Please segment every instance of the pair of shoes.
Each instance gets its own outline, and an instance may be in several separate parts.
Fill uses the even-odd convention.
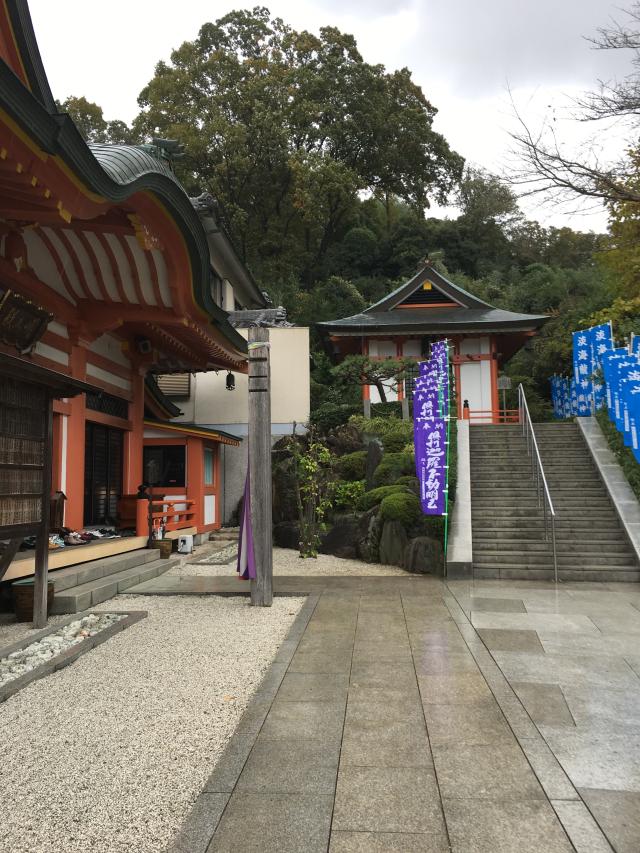
[[[64,538],[64,543],[67,545],[73,546],[86,544],[84,539],[83,540],[78,533],[68,533]]]

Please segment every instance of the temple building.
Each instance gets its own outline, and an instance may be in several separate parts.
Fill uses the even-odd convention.
[[[253,292],[258,303],[262,296],[215,220],[209,203],[190,199],[176,178],[159,140],[155,157],[149,146],[87,145],[69,117],[58,113],[42,65],[25,0],[6,0],[0,7],[0,361],[7,369],[0,373],[0,397],[14,414],[0,417],[0,540],[11,541],[42,517],[37,499],[41,489],[63,496],[60,523],[76,531],[89,527],[129,528],[129,536],[109,543],[109,554],[145,546],[148,526],[135,500],[139,485],[155,476],[154,494],[169,502],[167,531],[205,532],[220,525],[219,448],[240,445],[241,439],[223,431],[170,422],[181,413],[159,388],[155,376],[189,375],[210,371],[247,373],[246,339],[228,323],[228,310],[245,308],[233,290]],[[21,380],[53,401],[50,443],[37,420],[28,417],[28,405],[8,366],[18,359]],[[95,542],[84,548],[65,548],[49,555],[51,568],[99,556]],[[22,577],[33,571],[34,560],[0,560],[0,578]],[[52,458],[34,462],[33,442],[41,442]]]
[[[413,278],[359,314],[318,324],[331,357],[338,361],[351,354],[366,355],[373,359],[408,358],[419,360],[428,356],[430,342],[448,338],[453,349],[452,361],[457,391],[458,417],[467,416],[475,423],[500,423],[510,416],[501,410],[498,389],[498,374],[504,364],[536,334],[549,317],[542,315],[526,315],[495,308],[450,281],[426,262]],[[386,392],[387,400],[402,400],[410,396],[410,388],[401,382],[396,384],[389,383]],[[362,392],[366,411],[372,403],[381,402],[377,387],[364,385]]]

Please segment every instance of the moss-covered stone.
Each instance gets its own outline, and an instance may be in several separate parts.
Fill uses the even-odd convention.
[[[335,460],[334,465],[334,470],[340,480],[349,481],[353,481],[364,480],[366,475],[366,458],[367,452],[363,450],[347,454]]]
[[[383,520],[398,521],[406,528],[410,528],[417,523],[422,516],[420,501],[416,495],[408,492],[391,494],[384,498],[380,506],[380,515]]]
[[[403,485],[391,485],[376,488],[364,493],[357,501],[357,509],[361,511],[366,511],[381,503],[383,499],[392,494],[407,492],[407,488]]]
[[[381,462],[374,473],[373,480],[375,486],[392,485],[402,476],[415,473],[415,463],[413,453],[408,451],[401,451],[403,452],[385,453]]]
[[[407,488],[415,494],[419,496],[419,482],[416,476],[409,475],[400,476],[394,485],[401,485]]]

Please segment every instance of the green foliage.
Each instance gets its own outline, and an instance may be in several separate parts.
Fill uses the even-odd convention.
[[[311,413],[311,424],[316,427],[320,434],[326,435],[329,430],[346,423],[362,407],[349,404],[339,404],[331,402],[326,402],[322,404]]]
[[[142,111],[135,124],[141,134],[179,138],[188,153],[180,176],[194,192],[207,188],[218,201],[221,219],[244,258],[262,281],[278,282],[293,273],[308,285],[319,277],[328,250],[353,228],[361,191],[400,196],[417,209],[424,209],[430,198],[444,200],[462,171],[462,161],[432,127],[436,111],[405,69],[388,72],[381,66],[364,62],[353,37],[327,25],[317,34],[294,30],[261,6],[250,11],[233,11],[214,22],[204,24],[195,40],[184,44],[156,66],[155,76],[138,97]],[[364,236],[351,236],[354,259],[362,259]]]
[[[331,455],[329,449],[322,442],[318,441],[312,431],[306,446],[302,447],[294,434],[290,439],[287,447],[293,456],[297,492],[296,496],[300,534],[300,557],[317,557],[321,534],[324,529],[324,520],[332,505],[332,498],[335,483],[331,466]]]
[[[365,479],[367,451],[363,450],[350,453],[335,459],[333,463],[334,470],[340,479],[348,481],[356,481]]]
[[[365,492],[359,499],[357,505],[357,509],[361,511],[368,511],[378,504],[389,495],[408,492],[406,486],[398,484],[381,486]]]
[[[360,498],[365,494],[365,480],[346,481],[339,481],[336,483],[333,495],[333,506],[334,510],[340,510],[348,512],[352,512],[359,507]]]
[[[395,484],[400,476],[411,474],[415,472],[415,461],[413,452],[405,451],[385,453],[373,476],[373,481],[375,486],[389,485]]]
[[[402,358],[374,359],[364,355],[349,355],[332,369],[332,377],[338,387],[347,389],[363,385],[374,385],[378,390],[382,402],[386,404],[386,393],[390,385],[404,379],[408,367],[412,367],[415,363],[414,359]]]
[[[403,475],[397,479],[395,485],[401,485],[409,489],[416,494],[419,494],[419,482],[417,477],[412,475]]]
[[[414,494],[408,492],[390,494],[383,499],[380,505],[380,517],[384,520],[393,520],[400,521],[404,526],[409,528],[418,523],[422,516],[421,508],[419,498]]]
[[[62,102],[56,101],[56,105],[60,113],[68,113],[82,136],[87,143],[133,144],[137,141],[135,132],[123,122],[119,120],[108,121],[104,119],[102,107],[89,101],[84,97],[69,96]]]
[[[385,452],[396,452],[404,449],[413,442],[413,421],[404,421],[398,418],[374,417],[367,419],[362,416],[357,415],[350,418],[350,423],[354,424],[361,433],[374,437],[379,438],[383,445]]]
[[[401,419],[402,405],[400,401],[386,401],[372,404],[371,408],[373,417],[388,418],[392,418]]]
[[[616,459],[622,468],[623,472],[637,499],[640,500],[640,465],[635,458],[631,449],[624,445],[623,437],[616,427],[610,420],[607,411],[604,409],[596,413],[596,417],[601,428]]]

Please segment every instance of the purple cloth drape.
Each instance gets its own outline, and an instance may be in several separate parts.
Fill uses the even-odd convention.
[[[240,519],[239,542],[238,552],[237,569],[240,579],[248,580],[256,578],[256,568],[251,516],[250,481],[249,472],[247,472]]]

